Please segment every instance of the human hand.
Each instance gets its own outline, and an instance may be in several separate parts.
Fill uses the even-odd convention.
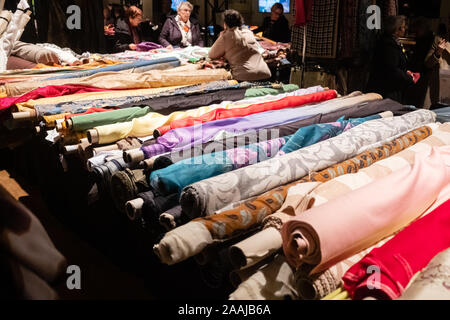
[[[440,57],[445,49],[446,49],[446,40],[444,39],[442,39],[439,43],[435,50],[435,54]]]
[[[48,65],[59,64],[60,64],[60,61],[58,55],[54,52],[50,50],[44,49],[38,52],[36,56],[36,62],[39,63]]]
[[[137,45],[135,44],[129,44],[130,51],[131,50],[136,50],[137,49]]]
[[[414,73],[408,70],[407,72],[412,78],[414,83],[416,84],[420,78],[420,73]]]
[[[171,45],[169,45],[165,48],[171,50],[173,49],[173,46]]]

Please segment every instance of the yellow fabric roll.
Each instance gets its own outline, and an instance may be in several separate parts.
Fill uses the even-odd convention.
[[[132,121],[101,126],[93,128],[97,130],[99,140],[99,144],[105,144],[114,142],[129,136],[142,137],[153,135],[154,130],[161,126],[170,124],[172,121],[185,118],[190,116],[195,117],[200,116],[218,107],[204,106],[198,108],[186,111],[177,111],[166,116],[153,112],[148,114],[143,117],[133,119]],[[226,109],[246,107],[251,104],[233,104],[232,103],[220,107]]]
[[[71,79],[62,79],[43,81],[34,81],[15,83],[9,83],[5,84],[6,89],[8,96],[18,96],[37,88],[49,85],[62,85],[66,84],[90,86],[107,89],[126,89],[155,88],[182,85],[192,85],[207,82],[221,80],[231,80],[231,73],[223,69],[202,69],[199,70],[172,72],[153,70],[141,73],[105,72],[98,73],[88,77]]]
[[[68,113],[64,113],[60,114],[47,116],[43,116],[43,118],[48,128],[49,127],[55,127],[56,125],[56,120],[60,119],[64,119],[66,115],[70,114]]]

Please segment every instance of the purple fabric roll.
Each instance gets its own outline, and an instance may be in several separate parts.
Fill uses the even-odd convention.
[[[137,51],[149,51],[155,49],[163,48],[164,47],[156,43],[150,42],[142,42],[137,45]]]
[[[258,130],[312,117],[315,115],[302,115],[301,108],[291,108],[281,110],[264,112],[251,115],[244,117],[238,117],[213,121],[193,126],[173,129],[157,139],[155,144],[141,147],[141,149],[144,153],[146,159],[156,155],[172,151],[178,151],[191,148],[195,145],[201,144],[209,141],[215,137],[219,132],[223,130],[234,133],[242,133],[248,130]]]

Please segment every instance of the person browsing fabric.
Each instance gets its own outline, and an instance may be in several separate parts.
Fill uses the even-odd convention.
[[[193,9],[192,3],[185,1],[179,4],[177,8],[177,15],[168,17],[164,24],[159,37],[159,41],[161,45],[167,48],[195,46],[204,46],[201,36],[199,22],[190,16]]]
[[[406,29],[406,18],[403,16],[388,16],[385,21],[383,34],[378,41],[375,50],[372,68],[367,88],[369,92],[375,92],[380,94],[385,98],[389,98],[398,102],[403,103],[404,95],[405,90],[416,83],[421,75],[414,74],[407,70],[408,60],[405,49],[398,38],[404,37]]]
[[[218,38],[209,51],[209,58],[214,60],[224,57],[228,62],[231,68],[231,72],[234,79],[241,81],[251,81],[267,79],[271,77],[271,73],[259,50],[260,48],[254,35],[247,27],[243,26],[244,22],[243,18],[239,12],[235,10],[226,10],[224,13],[224,31],[221,32]]]
[[[123,19],[119,18],[117,21],[115,31],[116,38],[115,49],[116,52],[119,52],[127,50],[136,50],[137,46],[142,40],[142,34],[139,28],[138,29],[139,25],[142,21],[142,11],[135,6],[130,6],[127,10]]]
[[[290,42],[290,34],[291,34],[288,21],[284,15],[284,9],[282,3],[276,3],[272,6],[270,15],[264,18],[262,26],[253,31],[256,34],[262,32],[262,36],[277,42],[287,43]]]

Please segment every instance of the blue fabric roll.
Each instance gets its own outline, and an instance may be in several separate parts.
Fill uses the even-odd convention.
[[[96,69],[86,70],[71,73],[52,77],[44,79],[43,81],[51,80],[64,79],[77,78],[86,77],[102,72],[114,72],[132,69],[140,68],[152,65],[169,63],[173,63],[177,66],[181,65],[180,64],[180,60],[175,57],[168,57],[164,58],[151,60],[139,60],[135,62],[114,65]]]

